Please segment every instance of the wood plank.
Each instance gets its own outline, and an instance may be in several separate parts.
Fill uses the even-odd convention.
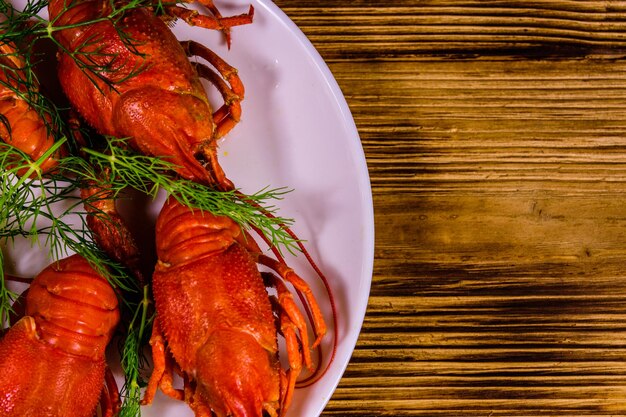
[[[433,60],[406,63],[379,63],[360,70],[351,65],[334,65],[333,70],[344,91],[354,92],[347,95],[366,150],[373,187],[387,187],[391,183],[407,192],[443,186],[519,189],[556,188],[583,191],[601,182],[604,189],[620,189],[616,184],[626,181],[624,152],[626,124],[624,120],[626,97],[624,65],[609,60],[582,60],[536,61],[509,62],[504,60],[445,61]],[[376,78],[376,83],[363,81]],[[572,182],[584,188],[572,187]]]
[[[477,1],[448,0],[440,1],[394,1],[393,5],[381,0],[348,2],[283,0],[276,2],[308,36],[326,59],[380,59],[407,58],[427,54],[492,55],[518,55],[523,57],[576,56],[623,53],[626,43],[624,32],[626,25],[626,4],[620,1]]]

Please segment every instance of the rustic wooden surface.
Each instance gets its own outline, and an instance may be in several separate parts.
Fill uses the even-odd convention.
[[[610,1],[276,0],[277,4],[297,23],[325,58],[345,94],[359,130],[368,163],[375,206],[376,238],[375,267],[367,315],[353,358],[323,416],[626,416],[626,2]]]

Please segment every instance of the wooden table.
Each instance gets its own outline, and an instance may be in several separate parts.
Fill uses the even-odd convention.
[[[375,205],[376,237],[375,267],[367,316],[351,362],[323,416],[626,416],[626,58],[626,1],[353,0],[275,0],[278,5],[298,24],[324,57],[345,94],[359,130],[368,163]]]

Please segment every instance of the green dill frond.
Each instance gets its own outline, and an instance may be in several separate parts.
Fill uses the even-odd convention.
[[[36,23],[32,21],[44,21],[39,17],[39,13],[48,5],[47,1],[41,0],[28,0],[22,10],[15,9],[11,3],[6,0],[0,0],[0,13],[7,18],[0,23],[0,40],[5,41],[9,40],[18,44],[27,43],[28,39],[32,37],[38,28]]]
[[[143,347],[148,343],[153,317],[148,317],[148,312],[150,304],[148,286],[143,286],[143,299],[131,309],[132,313],[132,318],[127,328],[126,338],[122,342],[120,349],[121,355],[121,366],[125,376],[125,383],[120,394],[123,400],[122,406],[119,413],[119,417],[135,417],[140,415],[140,408],[142,395],[141,388],[145,386],[146,382],[142,376],[142,370],[146,367],[146,363],[143,353]]]
[[[0,218],[3,222],[0,228],[0,241],[13,241],[17,236],[29,238],[34,244],[40,243],[49,248],[49,257],[57,260],[67,256],[71,253],[77,253],[86,258],[99,273],[108,278],[112,285],[125,291],[137,291],[138,287],[134,280],[130,278],[122,266],[110,260],[95,243],[90,231],[86,224],[87,213],[82,208],[83,202],[77,192],[83,184],[81,178],[68,176],[62,173],[68,168],[73,169],[73,159],[61,159],[55,172],[49,173],[44,177],[41,166],[46,159],[65,143],[64,138],[55,143],[38,161],[32,161],[25,153],[10,145],[0,142],[0,166],[5,168],[0,174]],[[26,171],[21,175],[17,174]]]
[[[178,166],[161,158],[141,155],[131,151],[123,140],[109,138],[107,148],[102,152],[83,147],[82,152],[87,155],[89,166],[96,167],[91,181],[99,182],[97,173],[104,171],[111,172],[108,179],[110,190],[115,193],[119,193],[126,187],[131,187],[154,198],[161,188],[184,205],[208,211],[216,215],[222,215],[230,218],[246,230],[253,228],[260,230],[276,248],[285,248],[291,252],[298,250],[297,243],[284,228],[292,224],[294,220],[275,216],[267,216],[266,213],[275,214],[277,209],[270,201],[282,199],[290,190],[283,188],[272,189],[266,188],[244,198],[236,191],[218,191],[192,181],[176,177],[172,174]]]
[[[4,272],[4,255],[0,249],[0,331],[5,326],[11,326],[10,317],[13,312],[13,305],[18,298],[18,294],[9,290],[6,284]]]

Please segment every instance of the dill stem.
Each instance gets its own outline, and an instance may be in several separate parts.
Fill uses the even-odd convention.
[[[147,317],[147,313],[150,302],[148,298],[148,285],[144,285],[143,290],[143,298],[141,302],[142,306],[141,307],[141,319],[139,328],[138,341],[143,340],[143,335],[145,328]]]
[[[40,34],[51,38],[53,33],[59,31],[73,29],[85,26],[87,26],[111,20],[107,17],[104,17],[86,21],[68,25],[60,26],[53,26],[53,22],[49,22],[44,29],[38,30],[33,31],[34,34]]]
[[[83,147],[80,150],[81,153],[83,153],[101,158],[106,160],[110,162],[112,167],[113,167],[116,161],[116,158],[112,155],[108,155],[89,148]]]
[[[41,174],[41,165],[55,152],[66,142],[66,138],[64,137],[59,140],[53,143],[53,145],[40,157],[36,161],[28,163],[28,169],[25,174],[21,176],[13,188],[17,189],[22,186],[23,183],[28,180],[33,172],[37,172],[39,177]]]

